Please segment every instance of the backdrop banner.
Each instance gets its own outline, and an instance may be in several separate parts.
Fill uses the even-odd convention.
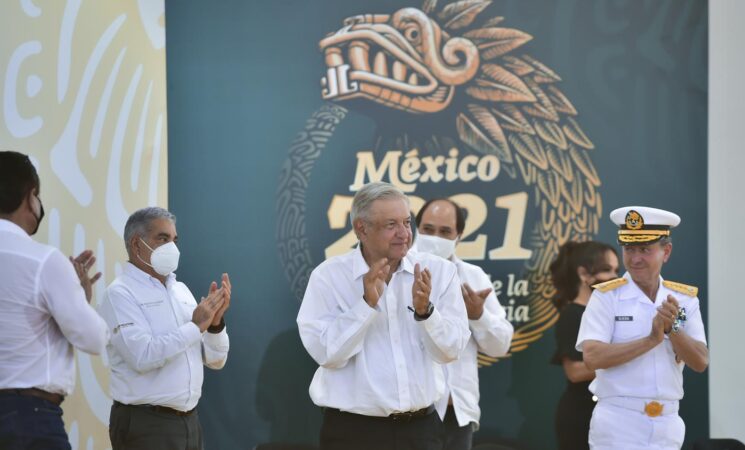
[[[178,216],[183,256],[179,277],[201,293],[221,271],[230,271],[236,289],[228,320],[232,344],[228,366],[220,373],[209,373],[200,409],[209,443],[216,448],[249,448],[257,443],[283,441],[316,443],[321,411],[310,402],[307,390],[316,366],[302,348],[294,321],[311,270],[326,258],[349,251],[356,242],[348,217],[353,196],[366,182],[392,182],[409,195],[414,212],[429,198],[449,197],[467,209],[468,219],[457,256],[485,268],[516,332],[508,357],[480,357],[482,422],[474,441],[512,440],[536,449],[555,448],[554,411],[566,381],[561,368],[548,364],[555,345],[552,329],[557,317],[547,268],[566,240],[615,241],[615,229],[607,214],[616,207],[637,204],[673,210],[683,218],[674,235],[675,251],[662,276],[700,287],[704,314],[706,310],[706,235],[707,3],[701,1],[601,2],[590,0],[534,1],[329,1],[226,2],[208,7],[194,0],[172,3],[167,10],[171,207]],[[687,372],[681,414],[687,424],[687,442],[708,435],[707,376]]]

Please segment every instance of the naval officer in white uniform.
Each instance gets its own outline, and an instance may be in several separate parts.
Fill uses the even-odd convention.
[[[611,220],[619,226],[618,241],[623,251],[623,261],[627,271],[623,277],[596,285],[581,322],[576,348],[584,353],[584,361],[590,370],[596,370],[596,377],[589,388],[599,399],[591,420],[589,438],[590,447],[595,450],[680,449],[684,442],[685,425],[678,414],[678,405],[683,396],[683,369],[685,365],[698,372],[704,371],[708,364],[708,352],[697,292],[697,288],[679,283],[663,280],[660,274],[663,265],[669,260],[672,250],[669,230],[680,223],[680,218],[673,213],[649,207],[624,207],[611,212]]]

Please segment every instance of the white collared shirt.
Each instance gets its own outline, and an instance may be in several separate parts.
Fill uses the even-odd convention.
[[[502,356],[508,353],[514,330],[512,324],[507,320],[505,311],[498,300],[496,294],[492,291],[485,301],[482,316],[476,320],[469,320],[471,336],[465,349],[459,359],[444,366],[448,391],[437,403],[437,411],[443,421],[446,414],[449,396],[451,397],[458,424],[462,427],[472,422],[478,425],[480,418],[478,364],[477,357],[480,352],[492,357]],[[467,283],[475,291],[493,287],[490,278],[480,267],[463,261],[453,255],[452,260],[456,266],[461,283]]]
[[[662,276],[659,281],[659,287],[654,304],[633,281],[629,273],[623,276],[629,283],[604,293],[595,289],[583,315],[576,345],[577,351],[582,351],[583,343],[588,340],[595,340],[607,343],[623,343],[633,341],[649,335],[658,306],[670,295],[677,299],[680,306],[685,309],[687,319],[680,329],[693,339],[706,344],[706,339],[698,299],[671,290],[664,286]],[[598,369],[589,389],[600,399],[619,396],[673,401],[680,400],[683,396],[683,362],[676,362],[674,350],[667,335],[663,342],[644,354],[624,364],[607,369]]]
[[[107,326],[88,303],[72,264],[61,252],[53,247],[36,242],[21,228],[12,222],[0,218],[0,389],[35,387],[49,392],[70,395],[75,383],[75,369],[73,346],[89,354],[100,354],[104,349],[108,336]]]
[[[213,369],[221,369],[226,362],[229,346],[229,341],[226,328],[219,333],[201,333],[197,325],[190,320],[197,303],[189,289],[172,274],[167,277],[165,286],[156,278],[152,277],[132,264],[127,262],[122,273],[107,289],[106,298],[98,309],[111,331],[111,339],[107,348],[111,372],[110,388],[113,399],[125,404],[147,404],[164,406],[183,411],[192,410],[200,399],[203,377],[203,364]]]
[[[444,259],[421,253],[409,252],[402,260],[374,309],[364,301],[363,277],[369,270],[359,247],[348,253],[328,259],[312,272],[297,319],[301,339],[307,351],[320,366],[310,385],[310,396],[316,405],[371,416],[387,416],[393,413],[421,409],[431,405],[445,394],[445,384],[441,363],[451,362],[459,356],[467,344],[470,335],[456,267]],[[412,305],[412,288],[415,263],[430,270],[432,277],[431,301],[435,311],[427,320],[417,322],[408,307]]]

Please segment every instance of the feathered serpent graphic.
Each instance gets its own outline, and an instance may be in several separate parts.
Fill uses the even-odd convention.
[[[468,0],[449,3],[439,9],[435,0],[426,0],[421,9],[403,8],[391,14],[365,14],[346,19],[342,28],[321,40],[320,47],[325,57],[328,72],[322,79],[322,98],[339,103],[363,100],[416,115],[434,114],[455,106],[454,97],[462,96],[454,123],[459,139],[478,153],[497,155],[504,171],[514,178],[519,177],[533,192],[533,199],[541,217],[532,234],[533,253],[526,264],[532,289],[529,300],[531,320],[516,330],[511,352],[523,350],[556,321],[557,313],[550,301],[553,294],[547,268],[557,254],[559,246],[568,240],[587,240],[597,233],[602,204],[598,189],[601,183],[590,157],[594,145],[577,123],[578,111],[559,88],[560,76],[535,58],[519,50],[533,37],[520,30],[503,26],[504,17],[482,17],[491,0]],[[488,364],[491,359],[482,355],[481,362]]]

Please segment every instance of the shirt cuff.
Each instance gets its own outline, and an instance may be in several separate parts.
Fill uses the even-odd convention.
[[[438,308],[435,307],[431,315],[427,319],[416,322],[423,326],[424,326],[425,330],[430,334],[438,329],[441,325],[443,319],[439,312]]]
[[[494,315],[485,307],[480,318],[475,320],[469,320],[469,326],[473,331],[478,332],[488,332],[494,322]]]
[[[178,327],[187,345],[187,347],[201,341],[202,335],[201,331],[197,325],[190,321]]]
[[[380,310],[379,304],[373,307],[368,304],[364,299],[361,299],[361,302],[356,306],[350,310],[355,317],[362,322],[366,322]]]
[[[221,332],[217,333],[204,333],[203,337],[203,341],[206,346],[219,351],[223,351],[227,352],[229,347],[229,340],[227,332],[227,326],[225,326]]]

